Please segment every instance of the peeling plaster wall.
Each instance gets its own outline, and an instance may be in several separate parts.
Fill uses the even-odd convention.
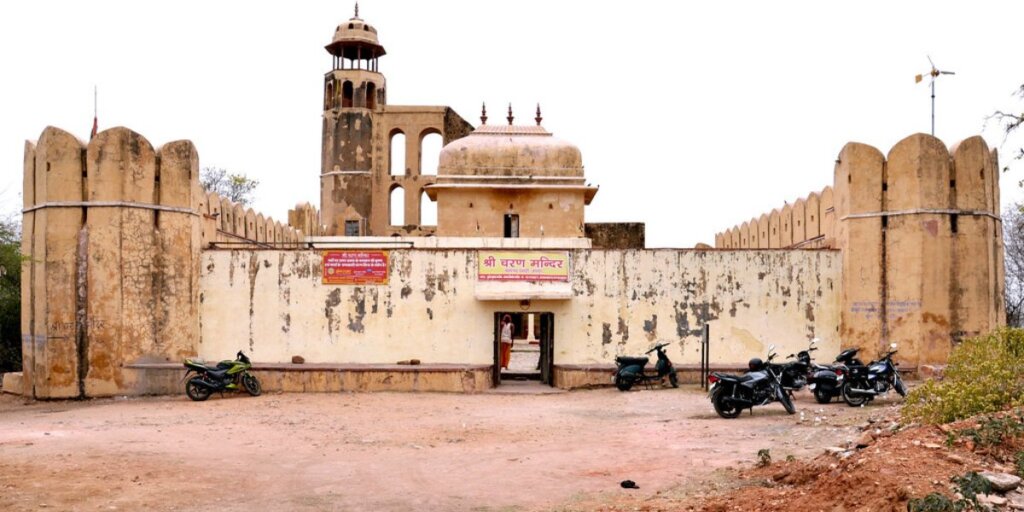
[[[202,254],[201,305],[202,337],[198,355],[210,360],[229,357],[242,348],[260,362],[289,362],[294,354],[303,356],[307,362],[390,363],[415,357],[426,363],[492,364],[494,312],[522,310],[518,301],[479,301],[475,299],[477,252],[470,250],[390,250],[390,281],[386,286],[322,286],[320,255],[314,251],[207,251]],[[555,364],[610,364],[617,354],[640,354],[660,339],[671,342],[670,355],[677,364],[698,363],[700,330],[705,321],[711,324],[712,363],[737,363],[764,354],[768,344],[775,343],[782,356],[805,346],[811,337],[822,337],[822,358],[838,353],[840,255],[835,251],[572,250],[572,300],[532,300],[529,311],[555,313]]]

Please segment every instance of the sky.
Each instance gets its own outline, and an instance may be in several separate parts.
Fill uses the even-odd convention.
[[[977,133],[1007,155],[1024,140],[1007,140],[985,117],[996,109],[1024,110],[1024,101],[1011,96],[1024,80],[1019,20],[1024,19],[1024,2],[863,1],[859,2],[729,2],[598,1],[363,0],[359,15],[376,28],[388,54],[379,61],[387,82],[389,105],[449,105],[476,126],[482,101],[494,120],[511,103],[520,123],[530,123],[536,103],[542,106],[545,128],[581,148],[587,180],[601,188],[585,215],[588,222],[645,221],[648,247],[684,247],[713,242],[714,234],[831,184],[835,156],[849,140],[873,145],[884,153],[905,136],[931,130],[928,82],[915,84],[914,75],[929,71],[929,54],[939,68],[957,72],[937,82],[936,135],[949,145]],[[254,209],[281,220],[296,202],[318,203],[323,75],[332,62],[325,50],[337,25],[352,16],[352,2],[116,1],[17,1],[0,3],[0,56],[4,71],[0,86],[0,213],[19,209],[24,141],[36,139],[46,125],[54,125],[87,140],[92,122],[94,85],[99,89],[99,129],[126,125],[157,145],[190,138],[198,148],[201,166],[221,167],[259,180]],[[1012,164],[1001,180],[1003,206],[1024,199],[1018,183],[1024,176],[1024,163]]]

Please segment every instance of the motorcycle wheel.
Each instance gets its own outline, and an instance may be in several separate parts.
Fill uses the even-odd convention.
[[[827,404],[831,402],[832,398],[832,392],[819,388],[814,389],[814,396],[816,400],[819,404]]]
[[[796,410],[789,395],[787,391],[780,387],[776,388],[777,396],[778,400],[781,402],[785,409],[788,414],[795,414]]]
[[[852,386],[852,382],[846,382],[842,388],[842,396],[847,405],[854,407],[858,407],[864,405],[868,401],[869,397],[866,395],[853,395],[849,392]]]
[[[242,378],[242,382],[243,386],[248,393],[252,396],[259,396],[261,393],[261,384],[255,376],[249,374],[245,374]]]
[[[894,381],[893,386],[897,393],[902,397],[907,397],[907,390],[900,377],[897,372],[894,376]]]
[[[210,389],[199,385],[191,381],[187,382],[185,388],[186,394],[192,401],[204,401],[209,398],[212,393]]]
[[[673,388],[677,388],[679,387],[679,383],[677,374],[674,372],[669,374],[669,380],[670,384]]]
[[[742,411],[739,407],[729,404],[726,399],[727,397],[724,391],[724,388],[719,388],[714,391],[711,399],[716,413],[721,417],[727,419],[733,419],[739,416]]]
[[[630,390],[633,384],[633,379],[629,377],[625,377],[621,375],[616,376],[615,384],[617,389],[624,392]]]

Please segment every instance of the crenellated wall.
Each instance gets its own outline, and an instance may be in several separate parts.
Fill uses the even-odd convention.
[[[810,248],[834,248],[835,220],[833,210],[833,194],[832,187],[825,187],[822,191],[809,194],[806,198],[797,199],[791,206],[787,201],[783,206],[719,233],[715,234],[715,247],[722,249]]]
[[[998,158],[981,137],[971,137],[947,149],[942,141],[926,134],[915,134],[897,143],[886,156],[873,147],[857,143],[847,144],[840,153],[834,170],[834,186],[716,235],[717,248],[837,248],[843,252],[842,335],[844,345],[863,347],[868,355],[875,355],[891,342],[900,342],[901,359],[918,364],[944,363],[953,345],[962,338],[988,331],[1005,323],[1003,250],[998,187]]]
[[[270,247],[274,245],[293,244],[302,241],[305,236],[318,234],[312,225],[299,228],[288,223],[284,224],[270,217],[256,212],[252,209],[233,202],[214,193],[206,193],[201,196],[199,208],[203,221],[202,239],[204,248],[216,244],[224,245],[241,244]],[[289,210],[289,219],[293,215]]]
[[[87,145],[61,129],[46,127],[36,143],[25,143],[23,252],[27,257],[24,270],[22,329],[25,395],[40,398],[58,398],[111,395],[133,387],[132,376],[122,371],[123,362],[139,360],[174,360],[194,352],[199,335],[198,302],[198,267],[201,244],[201,206],[204,200],[198,184],[198,156],[191,142],[175,141],[156,149],[138,133],[121,127],[100,132]]]

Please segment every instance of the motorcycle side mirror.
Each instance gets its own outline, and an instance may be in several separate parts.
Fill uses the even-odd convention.
[[[895,350],[897,349],[897,344],[895,343],[891,343],[890,345],[890,349]]]
[[[769,353],[774,352],[776,347],[774,346],[776,345],[772,344],[768,346],[768,351]]]
[[[812,339],[811,338],[810,345],[814,345],[818,343],[821,340],[817,337]]]

